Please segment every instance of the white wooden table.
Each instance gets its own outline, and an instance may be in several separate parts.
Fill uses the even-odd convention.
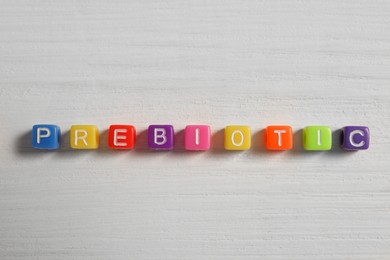
[[[155,1],[26,1],[2,0],[0,7],[0,259],[311,259],[390,259],[390,1],[256,1]],[[336,145],[331,152],[315,153],[302,152],[301,128],[314,124],[329,125],[335,131],[335,142],[343,125],[366,125],[370,127],[372,142],[369,150],[353,153],[344,152]],[[31,126],[37,123],[59,124],[64,132],[62,149],[57,152],[39,152],[31,148]],[[102,147],[98,151],[80,152],[70,150],[68,129],[73,124],[96,124],[101,129]],[[145,128],[152,123],[171,123],[177,130],[177,149],[171,152],[147,152]],[[291,124],[295,131],[295,149],[289,152],[273,153],[265,151],[262,137],[265,126],[274,124]],[[192,123],[211,124],[213,132],[212,150],[204,153],[189,153],[182,150],[183,127]],[[254,132],[252,150],[244,152],[227,152],[222,149],[222,129],[228,124],[249,124]],[[137,150],[118,152],[107,149],[107,127],[116,123],[135,124],[139,133]]]

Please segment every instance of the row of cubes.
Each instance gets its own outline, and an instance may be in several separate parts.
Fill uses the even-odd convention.
[[[303,129],[303,146],[305,150],[314,151],[323,151],[332,149],[332,132],[329,126],[308,126]],[[55,150],[60,148],[61,138],[60,127],[56,125],[46,124],[33,125],[32,136],[32,146],[37,149]],[[70,146],[74,149],[99,149],[99,132],[97,127],[93,125],[73,125],[70,130]],[[210,149],[211,141],[211,129],[209,125],[188,125],[185,129],[184,145],[186,150],[193,151],[206,151]],[[292,127],[287,125],[275,125],[266,127],[265,142],[267,150],[289,150],[293,148],[293,134]],[[249,126],[235,125],[230,125],[225,128],[224,133],[224,146],[226,150],[248,150],[251,146],[251,129]],[[113,125],[109,126],[108,144],[111,149],[134,149],[136,142],[136,130],[134,126],[130,125]],[[341,146],[346,150],[363,150],[368,149],[370,137],[369,134],[369,128],[365,126],[345,126],[342,130],[342,137]],[[174,147],[174,127],[171,125],[150,125],[148,128],[148,145],[151,150],[172,150]]]

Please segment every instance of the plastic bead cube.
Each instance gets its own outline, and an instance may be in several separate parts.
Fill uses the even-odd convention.
[[[135,145],[136,137],[136,130],[134,126],[130,125],[111,125],[109,128],[108,145],[110,148],[115,149],[133,149]]]
[[[205,151],[210,149],[211,130],[210,126],[206,125],[187,125],[185,129],[185,148],[186,150],[197,151]]]
[[[342,131],[342,148],[346,150],[365,150],[369,148],[370,137],[369,128],[365,126],[345,126]]]
[[[332,132],[330,128],[331,127],[323,126],[308,126],[303,129],[303,145],[305,150],[314,151],[321,151],[330,150],[332,147]]]
[[[70,131],[70,142],[71,148],[76,149],[98,149],[99,145],[99,132],[97,127],[93,125],[72,125]]]
[[[150,125],[148,128],[148,145],[150,149],[155,150],[172,150],[174,147],[174,129],[172,125]]]
[[[60,148],[60,127],[56,125],[46,124],[37,124],[39,125],[34,125],[32,131],[32,147],[38,149],[55,150]]]
[[[269,150],[288,150],[292,149],[293,145],[293,134],[291,126],[284,125],[282,126],[268,126],[266,129],[266,148]]]
[[[250,149],[251,145],[251,128],[248,126],[230,125],[232,126],[227,126],[225,129],[225,139],[224,144],[225,150],[246,150]]]

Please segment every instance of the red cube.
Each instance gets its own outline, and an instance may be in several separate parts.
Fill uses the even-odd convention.
[[[136,139],[136,130],[134,126],[130,125],[111,125],[109,128],[109,132],[108,143],[109,147],[113,149],[130,149],[134,148]]]

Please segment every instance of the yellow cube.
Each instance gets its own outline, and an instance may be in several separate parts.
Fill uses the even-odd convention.
[[[227,126],[225,129],[225,139],[224,146],[226,150],[246,150],[250,149],[251,145],[251,128],[248,126],[230,125],[232,126]]]
[[[93,125],[73,125],[72,127],[71,125],[70,136],[70,144],[73,149],[98,149],[99,145],[99,132],[97,127]]]

